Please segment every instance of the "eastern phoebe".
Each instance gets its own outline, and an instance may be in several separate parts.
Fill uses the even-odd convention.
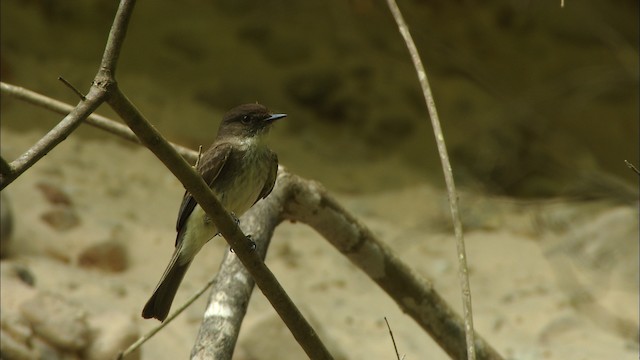
[[[268,148],[264,142],[265,136],[274,121],[283,118],[287,114],[270,114],[265,106],[257,104],[247,104],[236,107],[225,114],[219,128],[217,137],[212,145],[201,157],[197,169],[226,210],[239,217],[259,200],[266,197],[272,190],[276,179],[278,164],[277,155]],[[203,245],[218,233],[213,222],[190,194],[186,192],[179,210],[176,228],[177,234],[175,249],[168,266],[154,292],[141,313],[144,318],[155,318],[161,321],[166,319],[177,290],[190,264]]]

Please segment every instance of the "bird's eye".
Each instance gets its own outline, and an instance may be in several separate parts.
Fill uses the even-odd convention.
[[[249,124],[251,120],[249,116],[248,115],[244,115],[241,119],[241,122],[244,124]]]

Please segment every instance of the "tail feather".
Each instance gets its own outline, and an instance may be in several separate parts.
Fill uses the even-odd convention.
[[[182,280],[191,263],[191,260],[183,264],[179,264],[177,260],[179,253],[176,251],[162,277],[153,294],[146,304],[142,312],[142,317],[147,319],[151,318],[155,318],[161,321],[165,320],[170,310],[172,303]]]

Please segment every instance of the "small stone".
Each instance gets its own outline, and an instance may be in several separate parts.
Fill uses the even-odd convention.
[[[53,209],[46,212],[41,215],[41,219],[50,226],[55,229],[59,231],[65,231],[74,228],[80,224],[80,220],[73,208],[65,206],[58,206]]]
[[[111,360],[117,358],[118,354],[127,348],[137,340],[140,335],[140,331],[136,323],[132,318],[121,313],[115,313],[105,313],[90,317],[89,324],[92,334],[92,342],[83,354],[83,358],[89,360]],[[127,357],[127,360],[139,360],[141,352],[138,350]]]
[[[84,349],[89,343],[90,334],[85,311],[80,309],[76,304],[72,304],[66,299],[47,293],[39,293],[39,294],[23,303],[20,308],[21,312],[31,325],[33,331],[47,342],[62,349],[75,351]]]
[[[69,206],[72,205],[71,198],[61,189],[57,185],[41,182],[35,185],[43,194],[49,203],[56,205],[65,205]]]
[[[20,341],[1,329],[0,330],[0,345],[2,356],[5,359],[29,360],[38,358],[36,351],[32,349],[27,345],[26,341]]]
[[[78,263],[81,267],[90,268],[94,268],[109,272],[120,272],[125,270],[128,266],[128,257],[125,247],[121,244],[112,240],[108,240],[103,242],[92,245],[85,249],[79,254]]]

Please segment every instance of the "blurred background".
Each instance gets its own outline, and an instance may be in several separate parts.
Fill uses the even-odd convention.
[[[638,273],[638,177],[623,161],[639,165],[639,1],[575,0],[527,1],[398,1],[423,58],[431,84],[460,194],[474,300],[476,329],[507,359],[638,359]],[[194,149],[211,144],[223,113],[238,104],[257,101],[289,116],[272,129],[269,140],[281,163],[295,173],[324,184],[342,205],[383,241],[411,268],[430,282],[456,311],[461,311],[454,241],[441,167],[424,101],[409,54],[384,1],[177,0],[137,2],[116,73],[121,89],[169,140]],[[2,192],[0,252],[3,357],[12,358],[4,341],[10,337],[28,354],[65,354],[64,359],[108,360],[158,323],[141,319],[140,312],[173,249],[175,217],[184,188],[149,151],[84,124],[76,132]],[[284,223],[277,230],[266,262],[281,282],[339,356],[351,359],[394,358],[383,316],[388,316],[401,351],[408,359],[449,358],[374,283],[306,226]],[[78,104],[76,95],[56,79],[61,76],[86,93],[97,71],[118,1],[0,0],[0,76],[3,82],[21,86],[71,104]],[[252,298],[236,351],[236,359],[299,359],[305,356],[258,291]],[[2,157],[12,162],[63,117],[4,95],[0,99]],[[207,301],[201,299],[144,346],[140,359],[185,358],[190,351]],[[227,246],[220,238],[203,247],[180,289],[175,304],[181,303],[209,280]],[[107,105],[97,112],[118,120]]]
[[[426,181],[441,185],[442,174],[424,101],[409,55],[384,1],[312,1],[191,0],[180,2],[139,1],[122,54],[117,75],[121,87],[143,112],[169,139],[193,148],[211,143],[223,112],[240,103],[257,101],[290,116],[272,132],[271,142],[285,166],[334,190],[357,193],[402,187]],[[492,193],[526,198],[565,195],[587,197],[636,195],[638,178],[622,161],[639,164],[639,112],[638,1],[567,1],[563,9],[558,1],[434,1],[414,0],[399,2],[427,68],[458,185]],[[76,97],[56,79],[60,75],[85,92],[97,70],[117,2],[110,0],[71,2],[45,0],[1,1],[1,81],[19,85],[75,105]],[[48,130],[60,116],[2,97],[2,126],[21,131],[35,128]],[[98,130],[82,128],[82,136],[109,137]],[[105,106],[98,112],[117,118]]]

